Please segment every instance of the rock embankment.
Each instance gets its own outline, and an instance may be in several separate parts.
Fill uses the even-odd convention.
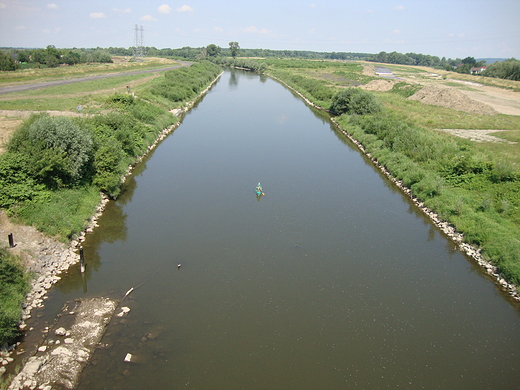
[[[443,220],[434,212],[424,205],[425,204],[415,197],[410,189],[403,185],[403,183],[395,178],[386,168],[377,162],[365,149],[363,145],[344,130],[339,125],[332,117],[331,120],[340,132],[341,132],[355,144],[372,162],[375,166],[405,194],[409,197],[412,202],[429,217],[429,219],[453,241],[460,251],[464,253],[471,258],[481,267],[485,270],[490,277],[494,279],[498,286],[515,301],[520,302],[520,293],[514,284],[508,282],[500,273],[497,267],[485,260],[481,253],[480,249],[464,242],[464,236],[456,230],[454,226]]]
[[[52,328],[46,328],[47,335],[43,343],[39,346],[36,354],[28,359],[23,368],[12,381],[7,390],[34,389],[50,390],[56,388],[72,389],[76,387],[81,373],[98,345],[117,307],[117,302],[106,298],[94,298],[88,300],[69,302],[64,308],[61,315]]]

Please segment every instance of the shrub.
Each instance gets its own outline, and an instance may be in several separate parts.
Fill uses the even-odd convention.
[[[80,179],[87,169],[93,153],[93,143],[91,135],[88,131],[80,127],[78,123],[67,117],[51,117],[47,115],[39,115],[32,117],[17,130],[10,141],[8,147],[10,153],[18,154],[25,162],[25,171],[37,180],[51,188],[57,188],[75,183]]]
[[[422,179],[411,186],[412,191],[420,198],[433,197],[441,194],[442,189],[444,182],[440,177],[436,176],[429,174],[431,175],[425,175]]]
[[[500,159],[495,162],[491,171],[491,180],[496,183],[503,181],[513,181],[517,179],[517,174],[514,166],[512,162],[504,159]]]
[[[36,121],[30,126],[28,134],[29,140],[35,143],[42,142],[44,148],[57,151],[57,154],[65,154],[65,159],[67,166],[67,172],[72,178],[77,179],[81,174],[84,167],[91,157],[93,143],[90,134],[84,130],[70,118],[66,117],[55,117],[43,116]]]
[[[334,115],[340,115],[344,113],[359,115],[373,114],[381,111],[382,107],[373,94],[364,90],[352,87],[339,91],[332,99],[330,110]]]
[[[94,160],[94,165],[96,173],[93,179],[93,184],[113,198],[117,197],[120,191],[121,178],[124,172],[121,162],[123,161],[124,155],[121,145],[116,139],[108,139],[96,152]]]
[[[0,207],[5,208],[9,208],[16,204],[24,201],[42,198],[45,193],[45,186],[40,184],[33,178],[29,172],[29,168],[30,164],[29,159],[25,156],[12,153],[6,153],[0,156]]]

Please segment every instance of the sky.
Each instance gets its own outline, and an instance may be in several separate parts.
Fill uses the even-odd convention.
[[[234,40],[243,48],[259,48],[277,50],[297,50],[374,53],[395,51],[401,53],[413,52],[449,58],[520,58],[520,0],[354,0],[311,0],[307,1],[285,0],[159,0],[0,0],[0,47],[44,48],[50,44],[58,48],[133,47],[135,40],[135,27],[141,28],[144,45],[159,48],[203,47],[212,44],[225,48]]]

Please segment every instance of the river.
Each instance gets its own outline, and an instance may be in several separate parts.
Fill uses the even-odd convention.
[[[119,200],[110,203],[97,228],[85,243],[87,273],[83,278],[76,268],[51,290],[46,311],[57,313],[64,301],[82,297],[106,296],[119,299],[133,286],[134,290],[122,304],[132,309],[125,318],[113,320],[91,362],[84,372],[78,389],[379,389],[383,388],[438,389],[517,389],[520,382],[520,310],[401,194],[356,148],[337,133],[325,114],[309,109],[302,100],[272,79],[238,71],[226,72],[204,98],[183,119],[182,123],[135,171]],[[257,199],[254,189],[260,181],[266,195]],[[123,362],[127,352],[136,357],[136,363]]]

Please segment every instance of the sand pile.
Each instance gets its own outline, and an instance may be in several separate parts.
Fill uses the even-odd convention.
[[[380,79],[382,80],[373,80],[368,83],[364,85],[363,85],[359,87],[366,90],[377,91],[388,91],[392,89],[395,83],[395,81],[384,80]]]
[[[426,86],[407,99],[416,100],[426,104],[436,105],[470,113],[489,115],[495,115],[496,111],[487,105],[485,104],[471,99],[459,91],[452,88],[443,88],[432,86]]]

